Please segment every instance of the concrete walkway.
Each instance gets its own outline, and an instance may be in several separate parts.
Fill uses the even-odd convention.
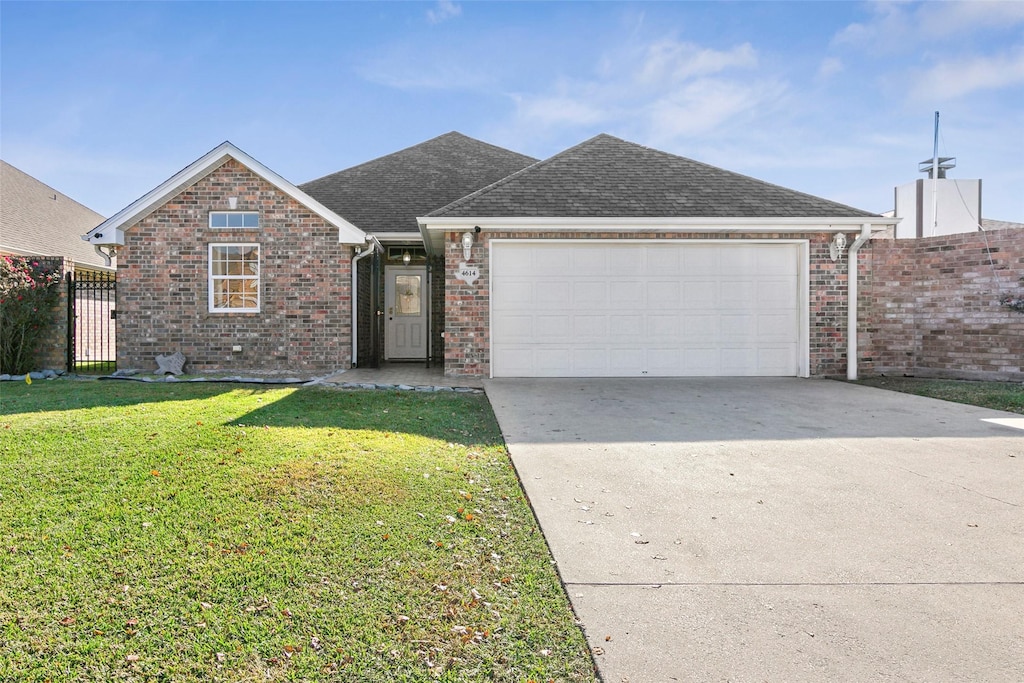
[[[484,384],[517,468],[606,681],[891,681],[1024,681],[1024,417],[837,382],[793,379],[652,380],[491,380]]]

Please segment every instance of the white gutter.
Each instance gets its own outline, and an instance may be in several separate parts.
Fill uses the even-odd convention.
[[[852,381],[858,379],[857,326],[858,317],[857,313],[858,305],[858,251],[870,239],[871,223],[864,223],[861,227],[861,232],[851,246],[848,253],[848,306],[847,339],[848,343],[847,356],[847,379]]]
[[[351,262],[351,284],[352,320],[351,324],[352,338],[352,351],[350,361],[350,366],[356,361],[358,353],[358,296],[357,273],[357,262],[368,255],[373,254],[379,244],[373,236],[368,235],[366,240],[368,247],[354,256]]]

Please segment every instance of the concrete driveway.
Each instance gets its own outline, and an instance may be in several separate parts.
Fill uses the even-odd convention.
[[[595,380],[491,380],[485,386],[514,461],[606,682],[641,681],[967,680],[1024,681],[1024,417],[831,381],[788,379]]]

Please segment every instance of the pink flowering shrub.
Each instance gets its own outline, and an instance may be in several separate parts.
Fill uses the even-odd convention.
[[[59,301],[62,276],[61,269],[43,260],[17,256],[1,255],[0,260],[0,373],[19,374],[34,370],[40,343],[50,332],[53,321],[53,308]]]

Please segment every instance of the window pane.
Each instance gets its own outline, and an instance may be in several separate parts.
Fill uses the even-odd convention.
[[[210,226],[215,228],[220,227],[227,227],[227,215],[223,213],[214,212],[210,214]]]
[[[242,227],[242,215],[237,213],[231,213],[227,215],[227,225],[230,229],[230,227]]]
[[[415,275],[397,275],[395,281],[396,301],[395,303],[398,315],[419,315],[421,308],[420,285],[421,276]]]
[[[259,214],[254,212],[250,213],[243,214],[243,226],[249,228],[259,228]]]
[[[213,304],[215,308],[224,308],[228,307],[227,283],[231,281],[223,280],[214,280],[213,285]]]

